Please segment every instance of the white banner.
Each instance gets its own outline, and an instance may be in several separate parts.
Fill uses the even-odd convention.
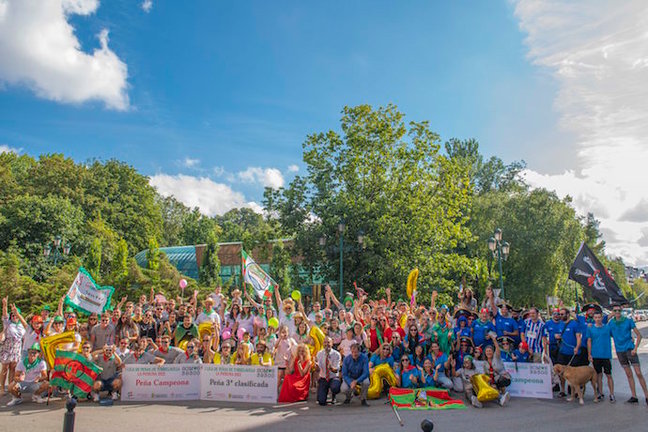
[[[77,309],[90,313],[101,314],[110,303],[114,288],[112,287],[101,287],[97,285],[89,274],[81,267],[66,296],[66,303]]]
[[[246,366],[205,364],[200,377],[201,383],[201,392],[200,399],[216,401],[230,401],[260,403],[277,403],[277,367]]]
[[[553,398],[551,372],[550,365],[537,363],[516,363],[504,362],[504,367],[511,377],[511,384],[507,389],[511,396],[516,397],[541,398],[549,399]],[[483,361],[475,361],[475,366],[479,372],[483,372]]]
[[[201,364],[171,364],[162,366],[130,364],[126,366],[122,373],[123,382],[121,396],[121,401],[152,401],[195,400],[200,399],[200,380]]]

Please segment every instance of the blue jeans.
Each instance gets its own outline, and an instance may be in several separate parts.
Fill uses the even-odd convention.
[[[340,379],[336,377],[329,380],[323,378],[319,378],[318,382],[317,393],[317,400],[320,405],[326,405],[326,402],[329,390],[330,390],[334,399],[340,391],[341,383]]]

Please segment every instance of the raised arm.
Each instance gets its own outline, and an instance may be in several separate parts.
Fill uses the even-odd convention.
[[[333,292],[329,284],[328,286],[327,284],[326,289],[330,298],[337,307],[339,310],[343,309],[342,305]]]
[[[14,303],[11,306],[12,313],[14,313],[18,318],[22,325],[25,329],[29,329],[30,328],[25,320],[18,310]]]
[[[388,309],[391,304],[391,290],[388,286],[385,290],[385,291],[387,298],[387,307]]]
[[[274,289],[275,299],[277,303],[277,311],[281,311],[282,309],[282,301],[280,293],[279,285],[275,284]]]
[[[258,308],[262,306],[260,303],[255,302],[249,294],[247,290],[248,289],[244,289],[244,294],[247,300],[256,308]]]

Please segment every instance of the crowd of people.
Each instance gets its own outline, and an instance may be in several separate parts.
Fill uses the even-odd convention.
[[[598,304],[585,305],[582,314],[563,306],[549,311],[550,315],[543,320],[538,309],[519,310],[497,296],[489,286],[482,302],[478,302],[470,288],[461,289],[455,308],[436,304],[438,296],[434,290],[429,306],[415,304],[415,299],[392,301],[390,289],[385,290],[386,298],[370,299],[362,289],[339,300],[327,285],[322,303],[315,301],[306,310],[299,297],[282,299],[279,288],[269,292],[258,303],[248,293],[235,289],[227,297],[219,287],[200,301],[196,291],[189,301],[167,299],[160,295],[141,296],[135,302],[124,298],[113,308],[99,315],[91,314],[83,319],[61,299],[55,312],[44,306],[38,314],[26,318],[7,298],[2,299],[3,327],[0,336],[0,392],[11,392],[10,406],[22,403],[23,394],[31,394],[34,402],[41,403],[49,392],[48,371],[39,344],[40,338],[73,331],[75,341],[60,345],[58,349],[78,352],[103,369],[88,397],[98,402],[103,394],[118,400],[121,386],[121,372],[126,364],[204,363],[269,366],[278,367],[278,402],[306,401],[312,391],[320,405],[335,404],[340,393],[344,396],[343,404],[349,404],[356,395],[363,406],[367,406],[371,375],[387,365],[395,386],[406,388],[438,387],[461,394],[475,407],[482,407],[472,383],[474,374],[486,374],[489,384],[500,393],[496,402],[503,406],[509,402],[507,388],[512,382],[503,362],[542,362],[572,366],[592,365],[598,373],[599,391],[602,387],[602,375],[606,376],[610,402],[615,402],[614,385],[611,374],[612,340],[615,344],[618,360],[627,376],[632,394],[629,403],[638,403],[633,370],[648,402],[648,392],[636,352],[642,338],[631,318],[622,316],[620,306],[614,306],[608,317]],[[565,381],[554,387],[557,397],[565,397]],[[595,403],[604,399],[600,390],[595,396]]]

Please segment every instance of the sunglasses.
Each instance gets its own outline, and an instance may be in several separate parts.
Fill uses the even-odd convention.
[[[409,359],[404,358],[400,360],[402,361],[400,362],[408,362],[409,364]]]
[[[187,347],[188,351],[190,348],[192,351],[195,347],[192,345],[187,345],[186,349]]]
[[[616,312],[621,312],[621,309],[613,309],[613,312],[618,313]]]

